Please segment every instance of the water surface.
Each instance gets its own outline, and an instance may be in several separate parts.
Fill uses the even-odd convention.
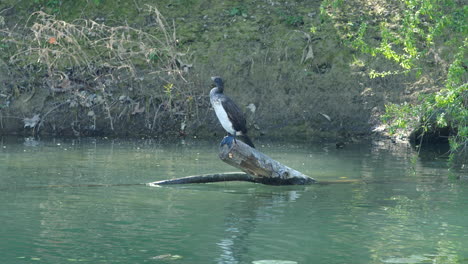
[[[319,180],[359,179],[364,183],[279,187],[237,182],[175,186],[157,188],[137,184],[197,174],[236,171],[217,158],[217,143],[194,140],[164,144],[149,140],[67,139],[38,140],[22,139],[3,139],[0,143],[0,263],[226,263],[250,263],[260,260],[287,260],[299,263],[468,263],[468,184],[455,180],[463,172],[448,171],[443,151],[426,151],[417,157],[414,150],[405,146],[373,142],[351,144],[342,149],[336,149],[333,143],[278,143],[256,142],[261,151],[283,163]]]

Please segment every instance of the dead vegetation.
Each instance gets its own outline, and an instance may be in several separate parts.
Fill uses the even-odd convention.
[[[3,40],[15,44],[16,48],[9,58],[9,63],[22,77],[15,83],[6,88],[5,94],[12,94],[10,105],[2,110],[14,109],[15,103],[33,103],[35,95],[46,93],[48,99],[37,106],[35,113],[22,113],[25,115],[36,116],[37,122],[24,125],[33,129],[33,133],[37,133],[46,126],[52,132],[78,135],[85,134],[117,134],[120,127],[137,124],[133,132],[144,134],[167,131],[169,127],[180,126],[183,131],[187,120],[197,118],[198,104],[193,100],[199,96],[192,85],[185,77],[192,65],[186,63],[190,58],[189,54],[179,52],[174,22],[167,22],[155,6],[147,6],[147,12],[154,22],[151,33],[128,25],[109,26],[103,23],[87,19],[82,19],[70,22],[59,20],[54,16],[41,11],[33,13],[29,18],[25,29],[20,32],[10,31]],[[54,122],[49,123],[47,118],[53,118]]]

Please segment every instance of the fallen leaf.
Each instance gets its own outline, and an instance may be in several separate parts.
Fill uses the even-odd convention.
[[[50,37],[48,41],[49,44],[57,44],[57,39],[54,37]]]

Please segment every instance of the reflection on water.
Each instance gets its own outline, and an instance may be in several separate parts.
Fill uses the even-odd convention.
[[[274,158],[318,180],[361,179],[364,183],[303,186],[269,186],[238,182],[175,186],[154,188],[136,184],[176,177],[234,170],[217,159],[217,143],[194,141],[165,144],[150,140],[127,141],[100,139],[73,140],[69,139],[42,140],[26,139],[3,139],[0,143],[0,247],[0,263],[251,263],[258,260],[287,260],[299,263],[464,263],[468,257],[467,212],[468,193],[466,184],[454,179],[463,172],[448,172],[443,150],[424,152],[415,158],[413,150],[402,145],[374,143],[348,145],[338,151],[333,144],[323,143],[296,144],[259,142],[259,149]],[[108,184],[108,187],[86,187],[92,185]]]

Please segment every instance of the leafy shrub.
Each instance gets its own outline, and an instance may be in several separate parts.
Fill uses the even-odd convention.
[[[419,76],[424,72],[430,72],[431,65],[441,64],[443,71],[445,66],[445,78],[444,85],[438,91],[421,96],[416,103],[391,104],[386,105],[386,113],[382,118],[389,126],[389,133],[396,133],[402,130],[413,130],[422,127],[423,133],[443,127],[449,127],[452,132],[450,142],[452,153],[468,151],[468,85],[467,63],[468,33],[468,7],[457,0],[411,0],[389,1],[373,1],[367,4],[360,2],[359,6],[363,8],[353,13],[349,11],[356,1],[325,0],[321,7],[322,19],[331,19],[335,24],[337,29],[343,40],[347,45],[372,56],[380,56],[398,65],[400,70],[380,72],[370,69],[369,74],[370,78],[384,78],[389,75],[413,73]],[[442,54],[443,49],[451,51]]]

